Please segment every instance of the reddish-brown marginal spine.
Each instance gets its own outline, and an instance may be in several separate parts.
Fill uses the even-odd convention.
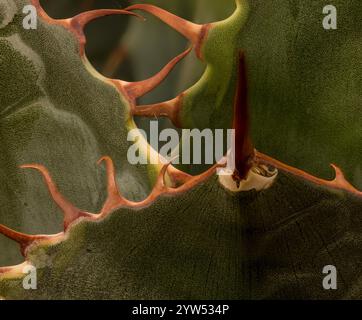
[[[182,107],[182,104],[184,93],[171,100],[154,104],[137,106],[131,111],[134,116],[153,117],[167,117],[176,127],[180,128],[181,124],[179,118],[179,114]]]
[[[106,215],[113,210],[118,207],[127,206],[131,206],[134,204],[122,196],[119,190],[116,180],[116,174],[113,162],[111,158],[107,156],[101,158],[98,162],[98,164],[105,163],[106,167],[107,177],[107,191],[108,195],[100,214],[102,216]]]
[[[36,8],[38,15],[39,16],[45,21],[50,24],[57,24],[59,20],[54,19],[48,16],[47,14],[40,4],[40,0],[30,0],[30,3]]]
[[[25,251],[27,247],[36,241],[47,239],[51,236],[43,235],[29,235],[15,231],[1,224],[0,225],[0,233],[7,237],[8,238],[16,242],[20,245],[22,255],[25,256]]]
[[[347,181],[341,169],[332,163],[331,165],[334,170],[336,175],[334,179],[330,181],[322,179],[314,176],[302,170],[295,168],[262,153],[258,151],[256,151],[255,161],[260,164],[270,165],[280,170],[291,174],[313,183],[317,185],[335,189],[343,190],[358,196],[362,196],[362,192],[358,190]]]
[[[82,217],[92,221],[100,219],[121,207],[142,208],[153,203],[158,197],[183,193],[188,191],[212,176],[221,165],[216,165],[200,175],[193,177],[174,168],[169,164],[164,166],[159,175],[154,189],[146,199],[140,202],[133,202],[126,199],[120,194],[115,177],[115,170],[111,158],[103,157],[100,162],[105,161],[107,170],[107,183],[108,197],[100,214],[94,215],[77,209],[61,195],[45,167],[35,164],[22,166],[22,168],[31,168],[40,171],[53,199],[64,212],[64,229],[69,228],[71,224]],[[337,166],[332,165],[336,173],[335,179],[331,181],[321,179],[313,176],[301,170],[292,167],[254,150],[249,135],[249,122],[245,54],[241,52],[239,58],[237,90],[235,100],[233,126],[235,130],[235,137],[236,145],[235,156],[236,168],[233,177],[237,182],[245,178],[253,163],[270,165],[319,185],[343,190],[361,197],[362,193],[353,187],[345,178],[341,170]],[[148,5],[137,5],[126,8],[128,10],[145,10],[161,19],[193,42],[198,56],[201,57],[201,47],[211,25],[196,25],[157,7]],[[80,44],[80,54],[84,56],[84,49],[85,39],[83,31],[86,24],[95,18],[111,14],[133,14],[122,10],[96,10],[83,13],[73,18],[60,20],[51,19],[42,8],[38,0],[30,0],[36,8],[38,13],[47,23],[63,25],[76,35]],[[148,116],[152,115],[167,116],[176,124],[182,95],[173,100],[155,105],[137,107],[133,114]],[[26,248],[34,242],[60,237],[63,233],[56,235],[27,235],[13,230],[0,224],[0,233],[19,243],[22,253],[26,255]],[[131,100],[141,95],[143,91],[139,89],[144,83],[149,91],[159,84],[172,68],[166,67],[148,83],[142,82],[126,85],[126,91],[119,80],[117,84],[123,93],[128,93]],[[172,188],[166,186],[164,180],[167,171],[182,185]],[[188,50],[179,57],[175,58],[168,66],[175,65],[185,55],[190,51]],[[1,267],[0,274],[12,271],[15,267]]]
[[[116,182],[114,166],[112,160],[108,157],[103,157],[99,162],[106,162],[107,174],[107,183],[108,197],[100,214],[92,214],[81,210],[72,205],[58,190],[48,171],[44,166],[37,164],[30,164],[21,166],[21,168],[30,168],[39,171],[42,175],[52,198],[63,212],[64,216],[64,231],[65,231],[80,218],[84,218],[91,221],[99,220],[118,208],[127,207],[138,209],[147,206],[154,202],[157,198],[163,195],[179,194],[187,191],[211,176],[219,165],[213,167],[203,174],[195,177],[193,177],[174,168],[169,164],[164,166],[160,173],[155,186],[150,195],[144,200],[140,202],[133,202],[126,199],[121,195]],[[49,24],[53,24],[60,25],[72,32],[76,37],[79,43],[81,56],[85,55],[84,48],[86,41],[84,34],[84,28],[87,23],[99,17],[116,14],[139,15],[123,10],[113,10],[109,9],[88,11],[68,19],[53,19],[47,15],[41,6],[39,0],[31,0],[31,2],[36,8],[40,17]],[[130,100],[134,100],[148,92],[158,85],[163,80],[176,64],[190,52],[191,48],[172,60],[161,72],[150,79],[134,83],[127,83],[120,81],[109,79],[112,82],[117,82],[117,86],[122,92],[127,94]],[[13,230],[0,224],[0,232],[9,238],[19,243],[23,255],[26,256],[26,250],[32,243],[54,239],[64,239],[64,232],[56,235],[28,235]],[[184,35],[189,35],[198,48],[200,48],[199,42],[205,37],[207,28],[190,23],[185,22],[184,27]],[[180,186],[174,187],[167,187],[164,182],[166,172],[168,172],[174,184]],[[0,273],[12,272],[17,266],[11,267],[0,267]],[[181,18],[178,22],[183,23]]]
[[[83,57],[85,53],[85,49],[86,39],[84,33],[84,29],[87,24],[92,21],[98,18],[111,15],[129,15],[137,17],[143,20],[145,19],[141,16],[129,11],[118,9],[103,9],[93,10],[81,13],[71,18],[65,19],[54,19],[49,16],[42,7],[39,0],[31,0],[31,4],[36,8],[38,14],[45,22],[49,24],[58,25],[62,26],[71,32],[75,35],[79,44],[79,54]]]
[[[99,9],[97,10],[93,10],[81,13],[78,15],[72,18],[61,20],[58,22],[67,28],[74,33],[78,40],[80,47],[80,54],[82,57],[85,53],[86,38],[84,34],[84,29],[87,24],[95,19],[111,15],[131,15],[143,19],[143,17],[137,14],[128,11],[117,9]]]
[[[192,176],[182,173],[174,168],[169,171],[179,177],[178,182],[183,183],[176,187],[169,187],[165,185],[165,175],[171,167],[170,163],[163,166],[159,174],[155,185],[151,193],[145,200],[138,202],[129,201],[122,196],[116,182],[116,175],[114,165],[112,159],[109,157],[103,157],[99,162],[105,162],[107,173],[107,184],[108,196],[101,212],[96,219],[100,219],[121,208],[129,208],[138,209],[146,207],[152,204],[155,200],[161,196],[180,194],[190,190],[210,177],[215,173],[217,168],[222,166],[217,164],[202,174],[197,176]]]
[[[147,4],[135,4],[137,5],[132,5],[124,9],[130,11],[137,10],[141,10],[149,13],[153,15],[180,33],[189,40],[196,45],[200,38],[201,28],[202,30],[202,25],[196,24],[186,20],[178,16],[156,6]]]
[[[153,5],[145,4],[135,4],[124,9],[131,11],[136,10],[141,10],[149,13],[160,19],[162,21],[181,34],[190,41],[192,42],[196,49],[196,54],[201,60],[202,56],[202,46],[207,36],[208,32],[212,25],[212,24],[201,25],[193,23],[182,18],[165,10]]]

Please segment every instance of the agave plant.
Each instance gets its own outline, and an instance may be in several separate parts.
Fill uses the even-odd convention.
[[[338,2],[343,9],[344,25],[333,33],[324,31],[319,22],[324,1],[302,1],[256,2],[236,0],[233,14],[225,20],[198,25],[152,4],[135,4],[122,9],[101,9],[84,12],[68,19],[54,19],[47,14],[38,0],[5,0],[0,3],[0,121],[1,139],[0,232],[11,240],[0,239],[1,259],[15,265],[0,267],[0,295],[6,299],[164,299],[361,298],[360,273],[361,209],[361,122],[358,111],[360,104],[361,54],[358,41],[361,32],[353,22],[361,6],[360,1]],[[143,15],[154,15],[189,40],[191,46],[172,60],[158,73],[149,79],[133,82],[108,78],[97,72],[89,62],[85,53],[84,28],[90,21],[108,15],[128,15],[143,23]],[[177,128],[234,128],[236,141],[235,170],[225,177],[215,173],[225,164],[222,160],[198,175],[192,175],[170,164],[132,165],[127,161],[128,136],[136,128],[134,117],[168,117]],[[160,85],[176,64],[193,52],[206,69],[200,80],[175,98],[154,104],[140,105],[139,99]],[[39,17],[37,30],[25,30],[22,26],[22,7],[30,4],[36,7]],[[324,290],[322,269],[328,265],[336,266],[339,275],[338,290]],[[23,286],[26,267],[37,267],[37,290],[25,290]],[[145,139],[137,139],[138,148],[147,158],[156,153]],[[327,162],[334,162],[334,178],[330,179]],[[24,258],[12,253],[15,242]]]

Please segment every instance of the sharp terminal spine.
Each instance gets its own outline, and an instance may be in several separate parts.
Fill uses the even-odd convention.
[[[240,185],[240,181],[246,178],[249,171],[254,164],[254,148],[249,135],[250,125],[249,115],[247,78],[247,74],[245,56],[244,52],[240,51],[239,55],[236,93],[234,101],[234,113],[233,126],[235,137],[235,148],[234,152],[235,166],[235,170],[232,176],[237,185]]]

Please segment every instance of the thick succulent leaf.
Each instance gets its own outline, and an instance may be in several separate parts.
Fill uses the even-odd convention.
[[[0,97],[1,162],[0,169],[1,181],[5,182],[0,185],[0,198],[1,204],[0,223],[21,231],[31,233],[52,233],[60,228],[61,216],[50,200],[46,188],[42,186],[41,180],[35,173],[22,171],[17,167],[26,163],[41,163],[53,172],[55,181],[64,192],[65,196],[82,209],[97,212],[104,200],[104,191],[101,187],[104,180],[104,170],[97,168],[96,161],[103,155],[108,154],[123,167],[119,177],[129,185],[123,191],[128,197],[140,199],[146,196],[149,190],[146,168],[139,168],[129,165],[126,157],[129,144],[127,138],[128,130],[126,126],[128,105],[116,89],[99,78],[90,75],[89,67],[85,65],[79,54],[79,45],[72,33],[60,26],[50,25],[39,20],[38,30],[26,30],[22,28],[22,19],[21,10],[27,2],[17,1],[18,10],[12,21],[0,30],[0,82],[2,87]],[[0,242],[1,252],[0,263],[14,263],[14,258],[7,256],[9,244],[1,235]]]
[[[338,30],[325,30],[322,26],[324,1],[295,1],[283,0],[276,3],[271,1],[252,1],[249,20],[240,37],[240,47],[245,48],[249,67],[250,95],[251,110],[253,119],[252,126],[253,139],[257,148],[289,164],[325,178],[333,176],[327,164],[335,163],[342,168],[349,181],[361,190],[362,186],[362,130],[361,104],[362,72],[362,52],[360,44],[362,33],[360,18],[362,14],[362,1],[332,1],[338,12]]]
[[[250,96],[250,107],[252,115],[252,138],[257,149],[294,166],[325,178],[332,178],[332,173],[329,168],[329,163],[336,163],[344,170],[349,181],[358,187],[362,187],[361,161],[362,137],[360,112],[362,68],[359,62],[362,57],[360,46],[361,32],[359,20],[362,10],[361,1],[337,1],[333,4],[338,8],[338,30],[325,30],[322,25],[325,2],[321,0],[312,2],[284,0],[276,2],[237,0],[238,8],[232,16],[226,20],[209,26],[204,25],[208,30],[202,41],[196,44],[200,46],[200,54],[207,68],[203,76],[196,85],[188,89],[177,99],[167,104],[169,117],[180,127],[195,128],[230,128],[232,121],[232,112],[237,71],[238,50],[244,51],[247,59]],[[165,105],[157,104],[140,111],[140,114],[152,116],[164,113]],[[198,26],[189,28],[190,40],[195,32],[202,38],[203,32]],[[152,11],[144,7],[133,7],[145,11]],[[155,13],[164,20],[166,14]],[[180,24],[176,29],[183,30]]]
[[[151,16],[147,14],[147,20],[144,24],[134,19],[132,19],[125,35],[121,41],[127,48],[130,58],[130,62],[134,71],[134,75],[140,78],[144,78],[156,72],[162,65],[187,47],[187,40],[170,28]],[[206,23],[210,21],[217,21],[228,17],[234,11],[234,0],[228,0],[221,1],[217,0],[204,0],[198,1],[188,0],[180,1],[154,0],[152,1],[145,1],[149,4],[155,5],[171,11],[182,17],[189,19],[198,23]],[[198,81],[205,68],[204,64],[197,59],[194,55],[189,55],[170,75],[165,82],[139,101],[143,104],[152,103],[172,98]],[[132,4],[140,3],[136,0],[133,0]]]
[[[117,78],[132,78],[133,71],[127,60],[127,49],[124,44],[120,43],[120,39],[122,39],[125,33],[129,28],[128,26],[131,19],[124,16],[109,16],[91,22],[85,29],[85,34],[87,38],[86,51],[88,59],[95,68],[101,73],[107,76],[111,76]],[[122,0],[118,1],[110,0],[85,0],[81,1],[63,0],[43,0],[41,3],[45,11],[53,18],[59,19],[72,17],[82,12],[92,10],[109,8],[114,9],[125,7],[131,3],[127,0]]]
[[[359,199],[342,192],[330,192],[299,180],[292,176],[282,174],[273,187],[260,193],[255,192],[232,194],[225,190],[214,176],[187,193],[174,197],[163,197],[148,207],[139,210],[119,209],[101,222],[80,222],[72,228],[65,242],[51,247],[37,247],[29,252],[29,258],[33,265],[38,266],[38,289],[27,291],[22,289],[21,279],[0,281],[0,294],[9,298],[36,299],[227,299],[295,298],[310,299],[360,298],[360,291],[354,291],[360,280],[358,270],[362,263],[362,257],[360,251],[362,222],[361,217],[362,203]],[[326,291],[322,286],[324,266],[332,264],[338,268],[340,278],[338,290]]]
[[[361,298],[359,268],[361,264],[360,243],[362,202],[360,195],[311,183],[296,175],[281,172],[274,185],[268,190],[234,193],[225,190],[214,176],[181,194],[160,197],[136,209],[129,205],[118,206],[103,219],[92,221],[96,216],[89,215],[69,227],[62,242],[52,245],[43,241],[26,248],[26,262],[38,267],[38,291],[25,291],[21,280],[0,268],[0,296],[11,299],[124,298],[234,298]],[[27,1],[17,0],[18,14],[6,10],[6,26],[0,25],[0,84],[6,88],[0,97],[1,175],[0,199],[1,203],[0,224],[31,234],[55,233],[61,230],[61,213],[54,205],[37,173],[21,172],[18,166],[27,163],[40,163],[48,168],[62,193],[78,208],[95,213],[99,212],[106,198],[105,177],[104,171],[95,167],[95,161],[103,155],[110,155],[117,165],[117,182],[123,194],[129,199],[142,200],[150,191],[150,170],[129,165],[127,159],[127,133],[133,124],[129,116],[134,101],[108,81],[97,74],[79,53],[79,39],[64,27],[41,21],[36,31],[25,31],[21,26],[20,9]],[[336,161],[357,186],[360,182],[358,145],[361,140],[356,117],[351,131],[344,125],[352,118],[360,96],[357,86],[360,74],[358,65],[347,77],[347,62],[358,58],[357,36],[360,31],[354,24],[329,34],[329,43],[320,24],[322,1],[316,1],[309,7],[302,1],[281,1],[276,4],[238,0],[239,10],[226,22],[213,25],[197,52],[207,65],[206,73],[199,83],[184,94],[178,120],[185,127],[211,128],[230,127],[233,116],[239,49],[245,52],[249,68],[250,102],[253,114],[253,138],[257,149],[321,176],[326,174],[327,162]],[[340,273],[339,291],[325,291],[322,287],[322,268],[327,265],[335,265]],[[0,237],[1,258],[6,264],[22,262],[18,256],[14,256],[11,242]],[[357,0],[340,4],[342,21],[345,13],[356,14],[361,6]],[[322,64],[328,52],[339,62],[330,68]],[[313,36],[302,33],[297,27],[306,28],[310,23],[315,28]],[[347,51],[333,50],[331,42],[339,40]],[[324,77],[329,76],[327,89],[316,80]],[[338,98],[342,91],[347,99]],[[340,78],[350,81],[348,86]],[[325,45],[328,50],[319,52]]]

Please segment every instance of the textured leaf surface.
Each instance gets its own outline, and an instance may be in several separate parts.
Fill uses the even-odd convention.
[[[360,197],[341,191],[319,187],[290,174],[281,173],[273,187],[264,191],[232,194],[225,190],[214,177],[181,195],[160,198],[146,208],[136,210],[121,208],[100,222],[82,221],[70,228],[67,240],[54,246],[41,245],[30,249],[26,258],[38,268],[38,291],[24,291],[20,280],[0,276],[0,295],[10,299],[89,298],[113,299],[132,298],[218,298],[244,299],[253,298],[361,298],[360,268],[362,263],[360,251],[362,202]],[[212,32],[204,48],[205,60],[212,59],[212,64],[201,85],[194,87],[186,102],[182,117],[187,127],[230,127],[236,79],[236,57],[239,49],[245,50],[248,61],[253,119],[253,139],[258,149],[293,165],[310,171],[318,176],[328,176],[328,163],[335,162],[344,169],[349,180],[360,186],[361,135],[359,117],[361,67],[357,64],[361,54],[358,44],[361,30],[356,21],[362,6],[359,1],[339,2],[341,27],[334,33],[324,31],[321,26],[322,1],[314,1],[312,6],[300,1],[281,1],[277,3],[256,1],[250,4],[250,13],[241,17],[245,24],[233,26],[231,35],[224,27]],[[117,165],[118,185],[127,198],[141,200],[150,192],[149,172],[144,168],[130,166],[126,160],[129,104],[115,88],[96,75],[79,55],[79,45],[74,36],[62,27],[41,22],[37,31],[25,31],[21,26],[20,8],[28,2],[17,0],[18,15],[7,14],[5,27],[0,23],[0,135],[1,139],[0,168],[0,224],[31,234],[54,233],[61,231],[61,213],[50,199],[45,186],[37,173],[21,171],[17,166],[27,163],[40,163],[48,168],[62,193],[79,208],[95,213],[99,211],[106,197],[105,172],[94,164],[102,155],[110,155]],[[339,291],[333,292],[322,290],[322,268],[330,263],[339,269]],[[22,259],[14,253],[15,244],[0,236],[0,265],[20,263]]]
[[[53,233],[61,228],[61,216],[49,199],[47,191],[38,175],[20,170],[18,166],[27,163],[41,163],[54,173],[54,178],[68,199],[83,209],[96,212],[104,201],[104,189],[101,188],[104,176],[103,171],[96,166],[97,160],[104,154],[110,155],[118,163],[122,164],[122,180],[128,184],[124,192],[130,197],[143,198],[149,189],[146,170],[129,165],[126,157],[129,144],[127,140],[126,115],[127,103],[121,99],[115,88],[92,76],[78,54],[79,46],[73,35],[60,26],[50,26],[40,21],[38,29],[29,31],[22,28],[22,17],[19,13],[11,23],[0,31],[1,39],[0,81],[2,88],[0,97],[1,127],[0,180],[4,182],[0,186],[0,198],[1,204],[0,223],[21,231],[31,233]],[[7,256],[10,244],[1,237],[1,250],[0,263],[14,263],[14,258]],[[17,1],[18,8],[22,8],[26,2]]]
[[[64,299],[201,299],[319,298],[323,299],[360,297],[360,291],[355,291],[353,287],[359,288],[360,275],[358,271],[362,263],[359,248],[361,244],[361,201],[340,192],[331,193],[302,182],[290,176],[282,175],[271,189],[258,193],[254,192],[232,195],[220,186],[216,179],[212,178],[186,194],[171,198],[162,198],[149,207],[141,210],[120,209],[100,223],[81,222],[72,228],[67,241],[50,248],[35,248],[29,255],[33,264],[41,267],[38,277],[38,291],[23,291],[20,280],[0,282],[0,292],[7,292],[9,298],[41,299],[53,298]],[[322,286],[322,268],[330,264],[335,265],[340,272],[339,290],[333,292],[324,290]]]
[[[349,181],[357,187],[362,188],[362,133],[360,129],[362,125],[361,108],[362,67],[360,62],[362,58],[362,50],[359,42],[362,37],[361,25],[362,5],[361,1],[332,1],[338,11],[338,30],[323,30],[322,24],[324,1],[258,1],[252,2],[249,21],[242,33],[239,46],[246,48],[249,68],[251,110],[253,118],[253,139],[258,149],[285,162],[325,178],[332,177],[328,164],[335,163],[343,169]]]
[[[325,30],[322,25],[324,1],[307,2],[302,0],[260,1],[237,1],[239,7],[231,17],[210,27],[201,47],[201,55],[207,67],[203,76],[195,85],[184,92],[180,100],[174,101],[171,115],[181,127],[195,128],[227,128],[231,127],[238,54],[239,49],[244,51],[247,58],[250,95],[250,107],[252,115],[252,135],[256,148],[295,167],[308,171],[317,176],[332,178],[328,163],[335,163],[344,170],[349,181],[357,187],[362,188],[361,159],[362,141],[360,108],[362,99],[361,92],[362,67],[359,62],[362,57],[360,42],[362,5],[360,1],[334,1],[338,11],[338,30]],[[157,110],[153,107],[148,113],[152,117]]]

